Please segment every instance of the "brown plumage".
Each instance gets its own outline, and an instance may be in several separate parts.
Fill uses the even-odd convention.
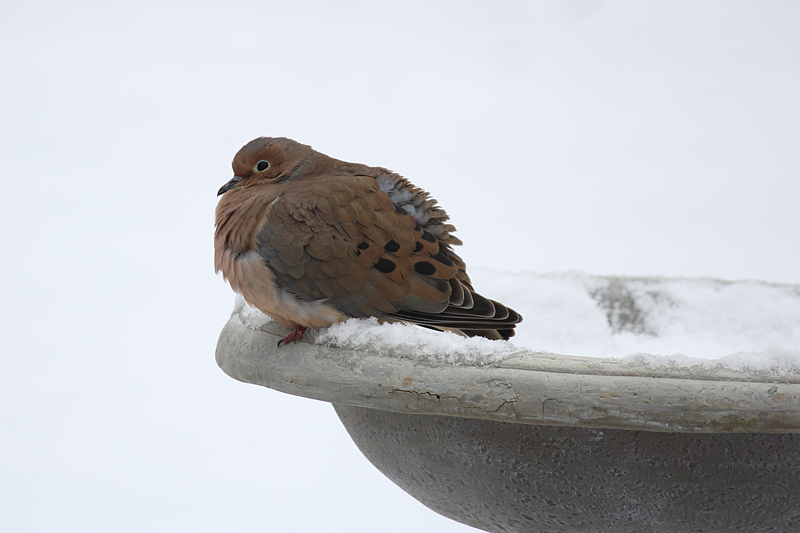
[[[509,339],[521,317],[517,312],[475,293],[460,257],[451,248],[460,243],[445,211],[425,192],[390,170],[336,160],[288,138],[258,138],[245,145],[232,160],[234,177],[219,190],[221,197],[216,210],[215,268],[247,302],[294,331],[285,341],[301,338],[305,328],[326,326],[353,317],[373,316],[405,321],[437,329],[452,329],[493,339]]]

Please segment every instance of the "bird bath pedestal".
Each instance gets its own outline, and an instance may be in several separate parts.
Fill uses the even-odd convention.
[[[422,503],[441,514],[474,527],[493,532],[715,532],[800,531],[800,381],[799,377],[684,368],[662,370],[592,358],[555,355],[521,350],[494,366],[436,365],[397,354],[371,353],[312,343],[306,342],[275,348],[287,331],[273,321],[255,329],[236,312],[222,330],[216,353],[218,365],[235,379],[331,403],[357,446],[380,471]]]

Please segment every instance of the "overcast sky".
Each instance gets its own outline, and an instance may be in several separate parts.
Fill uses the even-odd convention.
[[[355,449],[329,405],[235,382],[215,367],[215,339],[233,307],[233,294],[212,267],[213,213],[217,189],[231,177],[230,160],[239,147],[256,136],[289,136],[337,158],[391,168],[432,193],[449,212],[465,245],[460,251],[468,265],[512,271],[684,276],[800,283],[800,4],[794,2],[427,1],[413,2],[34,2],[0,3],[0,133],[3,325],[0,387],[0,529],[10,531],[346,531],[471,530],[429,511],[380,475]]]

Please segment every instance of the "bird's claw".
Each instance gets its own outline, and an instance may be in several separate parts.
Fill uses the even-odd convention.
[[[291,342],[295,343],[303,338],[307,328],[303,327],[299,327],[293,331],[288,335],[282,339],[277,343],[277,347]]]

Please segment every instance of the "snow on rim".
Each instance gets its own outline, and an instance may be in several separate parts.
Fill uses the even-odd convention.
[[[687,368],[750,370],[786,375],[800,375],[800,285],[777,284],[755,281],[725,281],[710,279],[623,278],[591,276],[580,273],[506,273],[476,268],[471,274],[480,293],[500,301],[519,311],[524,318],[511,342],[491,341],[481,338],[467,338],[448,332],[438,332],[402,323],[380,324],[377,319],[355,319],[320,330],[312,338],[317,343],[440,364],[496,365],[510,356],[533,356],[538,352],[610,358],[623,364],[662,369]],[[271,319],[238,298],[235,310],[249,328],[258,329]]]

